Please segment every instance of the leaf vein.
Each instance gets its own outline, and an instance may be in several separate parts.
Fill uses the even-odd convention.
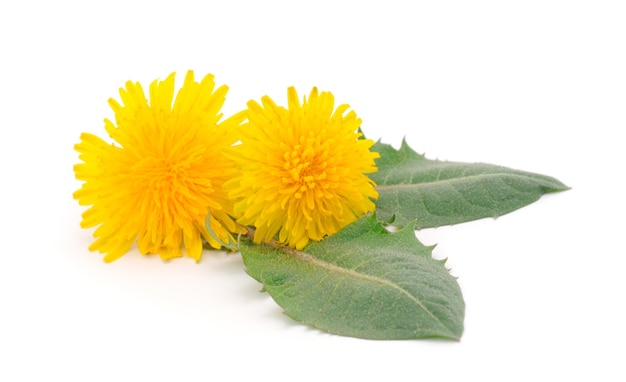
[[[287,249],[290,253],[298,257],[303,261],[311,263],[324,268],[330,271],[346,275],[388,287],[400,293],[406,297],[419,307],[443,327],[446,327],[437,316],[432,313],[425,305],[409,292],[400,286],[387,280],[374,276],[358,272],[338,266],[338,265],[323,261],[314,256],[308,254],[294,249]]]
[[[488,174],[479,174],[466,176],[447,179],[430,181],[425,181],[417,183],[408,183],[386,184],[380,185],[377,187],[378,191],[385,191],[397,189],[411,188],[415,188],[426,185],[430,186],[444,184],[452,184],[459,183],[476,178],[481,179],[496,178],[500,176],[504,176],[520,178],[525,179],[529,177],[521,175],[516,174],[496,173],[490,173]]]

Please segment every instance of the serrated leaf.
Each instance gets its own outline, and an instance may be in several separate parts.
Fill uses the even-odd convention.
[[[432,247],[426,247],[417,240],[412,227],[407,227],[395,233],[390,233],[372,216],[366,216],[327,239],[310,244],[300,251],[290,248],[274,245],[255,245],[248,241],[242,241],[240,248],[248,274],[261,283],[263,287],[284,310],[286,314],[296,320],[334,334],[372,339],[410,339],[432,337],[459,339],[463,331],[464,301],[456,279],[450,275],[443,261],[432,259]]]
[[[416,229],[428,228],[465,222],[487,217],[497,217],[516,210],[537,200],[544,194],[569,189],[563,183],[551,177],[483,163],[466,163],[430,160],[414,151],[404,142],[398,151],[389,145],[378,142],[371,149],[381,154],[377,160],[378,172],[370,175],[377,184],[379,195],[377,203],[377,216],[383,221],[403,226],[415,221]]]

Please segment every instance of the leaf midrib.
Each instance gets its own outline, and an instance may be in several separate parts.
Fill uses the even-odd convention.
[[[289,254],[299,258],[303,261],[320,267],[326,269],[331,272],[335,272],[367,281],[380,284],[391,288],[406,296],[444,328],[450,330],[443,322],[428,309],[416,298],[403,288],[396,284],[384,279],[374,276],[357,272],[353,270],[341,267],[335,264],[321,260],[319,258],[298,250],[290,248],[283,248]]]
[[[503,173],[490,173],[486,174],[477,174],[446,179],[441,179],[432,181],[428,181],[413,183],[387,184],[378,185],[376,188],[379,192],[381,190],[386,191],[391,190],[418,187],[424,185],[439,185],[457,183],[461,181],[468,180],[475,178],[486,178],[506,176],[507,177],[513,177],[525,179],[534,179],[524,175],[519,174]]]

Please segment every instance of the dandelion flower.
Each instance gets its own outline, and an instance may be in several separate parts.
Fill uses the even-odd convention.
[[[189,71],[174,100],[174,72],[163,81],[155,81],[149,86],[149,101],[139,83],[127,82],[126,87],[120,89],[121,103],[111,98],[109,103],[115,114],[115,123],[105,119],[105,129],[114,142],[108,143],[94,135],[83,132],[80,143],[75,146],[82,162],[74,167],[76,178],[85,182],[74,195],[81,205],[92,206],[84,212],[81,224],[83,228],[97,227],[94,232],[95,241],[89,248],[105,254],[104,261],[114,261],[127,252],[135,242],[142,254],[159,254],[164,260],[183,256],[182,246],[189,257],[199,260],[202,251],[203,237],[212,247],[220,248],[220,241],[227,241],[238,226],[230,217],[232,205],[222,188],[232,169],[232,163],[221,154],[238,139],[234,131],[246,117],[241,113],[221,122],[221,110],[227,91],[227,86],[216,87],[213,75],[208,75],[199,82],[195,81],[193,72]],[[207,215],[212,231],[208,232],[206,226]]]
[[[288,88],[288,108],[278,106],[267,96],[262,98],[262,106],[253,100],[248,103],[248,122],[242,126],[238,144],[233,147],[229,156],[237,163],[238,174],[224,184],[225,189],[235,201],[234,214],[240,224],[255,227],[254,238],[255,243],[268,242],[278,236],[278,241],[301,250],[311,239],[317,241],[335,233],[364,214],[375,209],[373,199],[378,197],[374,182],[365,174],[377,171],[374,159],[380,155],[369,150],[374,141],[363,139],[359,129],[361,122],[353,111],[346,112],[350,106],[343,104],[334,111],[334,96],[329,92],[320,92],[315,87],[307,99],[300,103],[295,88]]]

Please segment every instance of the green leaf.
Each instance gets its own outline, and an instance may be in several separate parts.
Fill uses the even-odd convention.
[[[401,148],[397,150],[390,145],[377,142],[371,150],[381,153],[377,161],[378,171],[370,176],[376,182],[379,195],[377,203],[377,216],[383,221],[401,226],[407,225],[414,221],[416,229],[435,227],[465,222],[487,217],[497,217],[520,208],[537,200],[546,193],[568,190],[567,186],[551,177],[483,163],[465,163],[430,160],[414,151],[403,141]]]
[[[284,310],[286,314],[296,320],[334,334],[372,339],[409,339],[431,337],[459,339],[463,331],[464,301],[456,279],[450,275],[443,261],[432,259],[432,247],[426,247],[417,240],[412,227],[407,227],[395,233],[390,233],[377,221],[375,216],[366,216],[323,241],[308,244],[302,251],[276,245],[254,245],[248,240],[242,240],[240,248],[248,274],[261,283],[263,287]]]

